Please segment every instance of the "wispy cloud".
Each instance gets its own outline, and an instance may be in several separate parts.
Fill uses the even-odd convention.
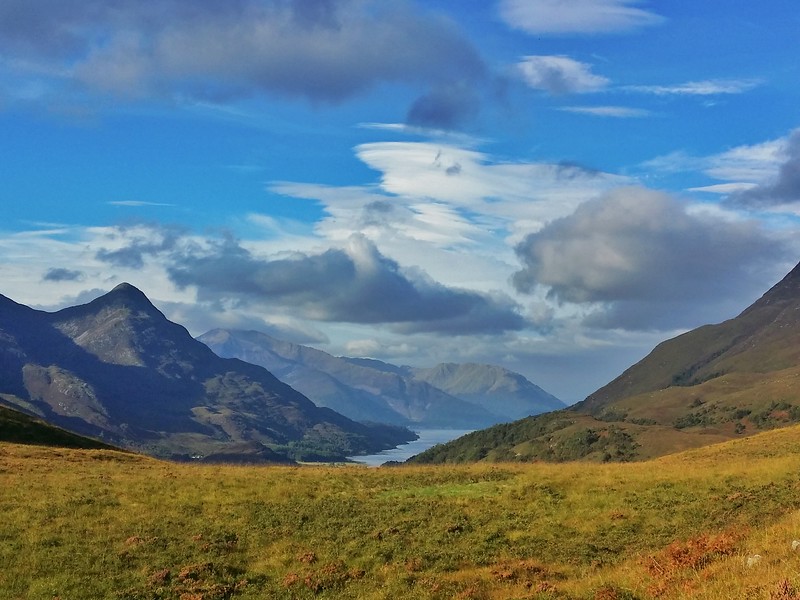
[[[716,184],[705,186],[694,187],[688,188],[688,191],[695,192],[700,192],[726,195],[751,189],[757,186],[757,184],[751,183],[725,183],[723,184]]]
[[[558,108],[558,110],[580,114],[585,114],[594,116],[616,118],[642,118],[651,116],[652,112],[646,109],[642,109],[618,106],[567,106]]]
[[[781,163],[775,176],[757,185],[743,191],[732,194],[729,198],[729,202],[735,205],[756,208],[766,208],[800,203],[800,128],[791,134],[786,141],[784,149],[785,160]]]
[[[754,144],[743,145],[734,147],[717,154],[706,156],[695,156],[680,150],[645,161],[640,166],[641,170],[667,173],[690,172],[700,172],[710,177],[735,185],[756,185],[776,176],[781,166],[789,157],[789,136]]]
[[[591,65],[583,63],[562,55],[533,55],[524,57],[516,66],[518,71],[522,78],[529,87],[546,91],[552,94],[578,93],[593,92],[604,88],[610,83],[609,79],[591,73]]]
[[[163,203],[144,201],[129,200],[127,201],[109,201],[108,204],[113,206],[134,207],[143,207],[147,206],[154,207],[171,207],[176,205],[168,203]]]
[[[509,26],[533,34],[586,34],[631,32],[645,27],[661,24],[665,19],[658,14],[636,6],[643,3],[638,0],[574,0],[567,2],[556,0],[501,0],[499,7],[500,15]]]
[[[672,95],[705,96],[728,94],[738,94],[746,92],[762,84],[761,80],[750,79],[728,80],[713,80],[694,81],[671,85],[634,85],[624,86],[619,89],[626,91],[663,96]]]
[[[781,164],[787,159],[787,138],[780,138],[775,140],[749,145],[738,146],[724,152],[704,158],[699,164],[703,167],[704,172],[714,178],[726,181],[736,181],[756,183],[762,182],[776,174]]]

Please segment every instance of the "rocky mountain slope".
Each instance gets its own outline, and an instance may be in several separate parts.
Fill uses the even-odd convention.
[[[799,264],[782,280],[738,316],[719,324],[703,326],[660,344],[647,356],[609,383],[569,409],[477,432],[416,457],[417,462],[480,460],[574,459],[625,460],[650,457],[746,435],[800,421],[800,268]]]
[[[296,458],[325,459],[389,448],[410,439],[411,432],[385,427],[370,427],[353,421],[329,409],[319,407],[261,367],[233,359],[222,359],[157,310],[140,290],[123,283],[93,302],[52,313],[36,311],[0,295],[0,402],[77,433],[102,439],[119,446],[165,457],[209,456],[224,453],[231,459],[252,457],[256,460]]]
[[[397,366],[375,360],[332,356],[319,350],[279,340],[256,331],[234,331],[217,329],[198,337],[220,356],[234,357],[263,366],[321,406],[327,406],[353,419],[429,428],[473,429],[561,407],[562,403],[519,375],[501,368],[482,365],[441,365],[433,369],[415,369]]]

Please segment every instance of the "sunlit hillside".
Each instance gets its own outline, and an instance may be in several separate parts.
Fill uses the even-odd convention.
[[[749,435],[800,422],[800,395],[797,384],[800,372],[800,264],[760,298],[736,317],[715,325],[706,325],[660,343],[644,358],[571,409],[533,417],[479,431],[419,454],[411,462],[430,463],[484,461],[539,460],[566,461],[570,460],[625,461],[646,459]]]
[[[123,599],[326,598],[496,599],[795,598],[800,581],[800,451],[800,429],[792,427],[651,461],[626,464],[513,464],[380,468],[349,466],[305,467],[246,467],[174,464],[108,450],[73,450],[9,444],[0,445],[0,592],[2,599],[105,598]]]

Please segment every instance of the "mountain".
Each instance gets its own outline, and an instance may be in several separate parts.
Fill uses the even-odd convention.
[[[456,397],[482,407],[497,416],[499,421],[512,421],[529,416],[564,408],[564,403],[531,382],[523,376],[499,366],[469,363],[465,364],[443,363],[432,368],[424,369],[408,369],[417,381],[424,381]]]
[[[320,406],[326,406],[359,421],[368,421],[429,428],[471,429],[485,426],[504,420],[485,408],[458,398],[422,380],[415,379],[403,368],[372,360],[335,357],[322,351],[276,339],[257,331],[236,331],[217,329],[200,336],[200,340],[221,356],[238,358],[267,368],[282,380],[299,390]]]
[[[193,339],[185,328],[168,320],[137,288],[122,283],[107,294],[87,304],[51,313],[34,310],[0,295],[0,402],[71,431],[105,440],[115,445],[163,457],[198,457],[226,453],[233,460],[232,448],[240,448],[247,455],[271,456],[264,448],[278,453],[277,458],[327,459],[390,448],[413,437],[410,431],[359,424],[329,409],[321,408],[262,368],[239,360],[220,358],[203,344]]]
[[[718,324],[703,326],[661,343],[648,355],[612,381],[569,409],[476,432],[415,457],[413,462],[457,462],[467,460],[566,460],[579,459],[602,460],[628,460],[650,457],[746,435],[800,421],[800,269],[800,264],[737,317]]]

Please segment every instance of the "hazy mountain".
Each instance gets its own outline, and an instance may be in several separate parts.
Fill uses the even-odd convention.
[[[800,268],[799,264],[781,281],[737,317],[716,325],[706,325],[659,344],[651,353],[612,381],[569,409],[477,432],[417,456],[415,462],[534,459],[564,460],[582,458],[601,460],[624,460],[649,457],[732,438],[800,421],[800,304]]]
[[[455,397],[421,380],[416,380],[402,368],[377,361],[336,357],[319,350],[279,340],[257,331],[235,331],[218,329],[209,332],[197,338],[221,356],[234,357],[263,366],[310,398],[319,405],[329,407],[354,419],[420,427],[468,429],[485,426],[503,420],[482,407]]]
[[[443,363],[432,368],[424,369],[408,369],[417,381],[424,381],[454,396],[480,406],[497,416],[499,421],[511,421],[529,416],[564,408],[564,403],[531,382],[523,376],[499,366],[469,363],[465,364]]]
[[[410,438],[410,432],[358,424],[329,409],[321,408],[261,367],[233,359],[222,359],[157,310],[140,290],[123,283],[109,293],[85,305],[72,307],[53,313],[37,311],[0,296],[0,401],[71,431],[100,438],[120,446],[162,456],[185,456],[224,453],[233,458],[232,448],[241,448],[248,455],[272,456],[264,447],[283,455],[310,458],[338,457],[392,447]]]

